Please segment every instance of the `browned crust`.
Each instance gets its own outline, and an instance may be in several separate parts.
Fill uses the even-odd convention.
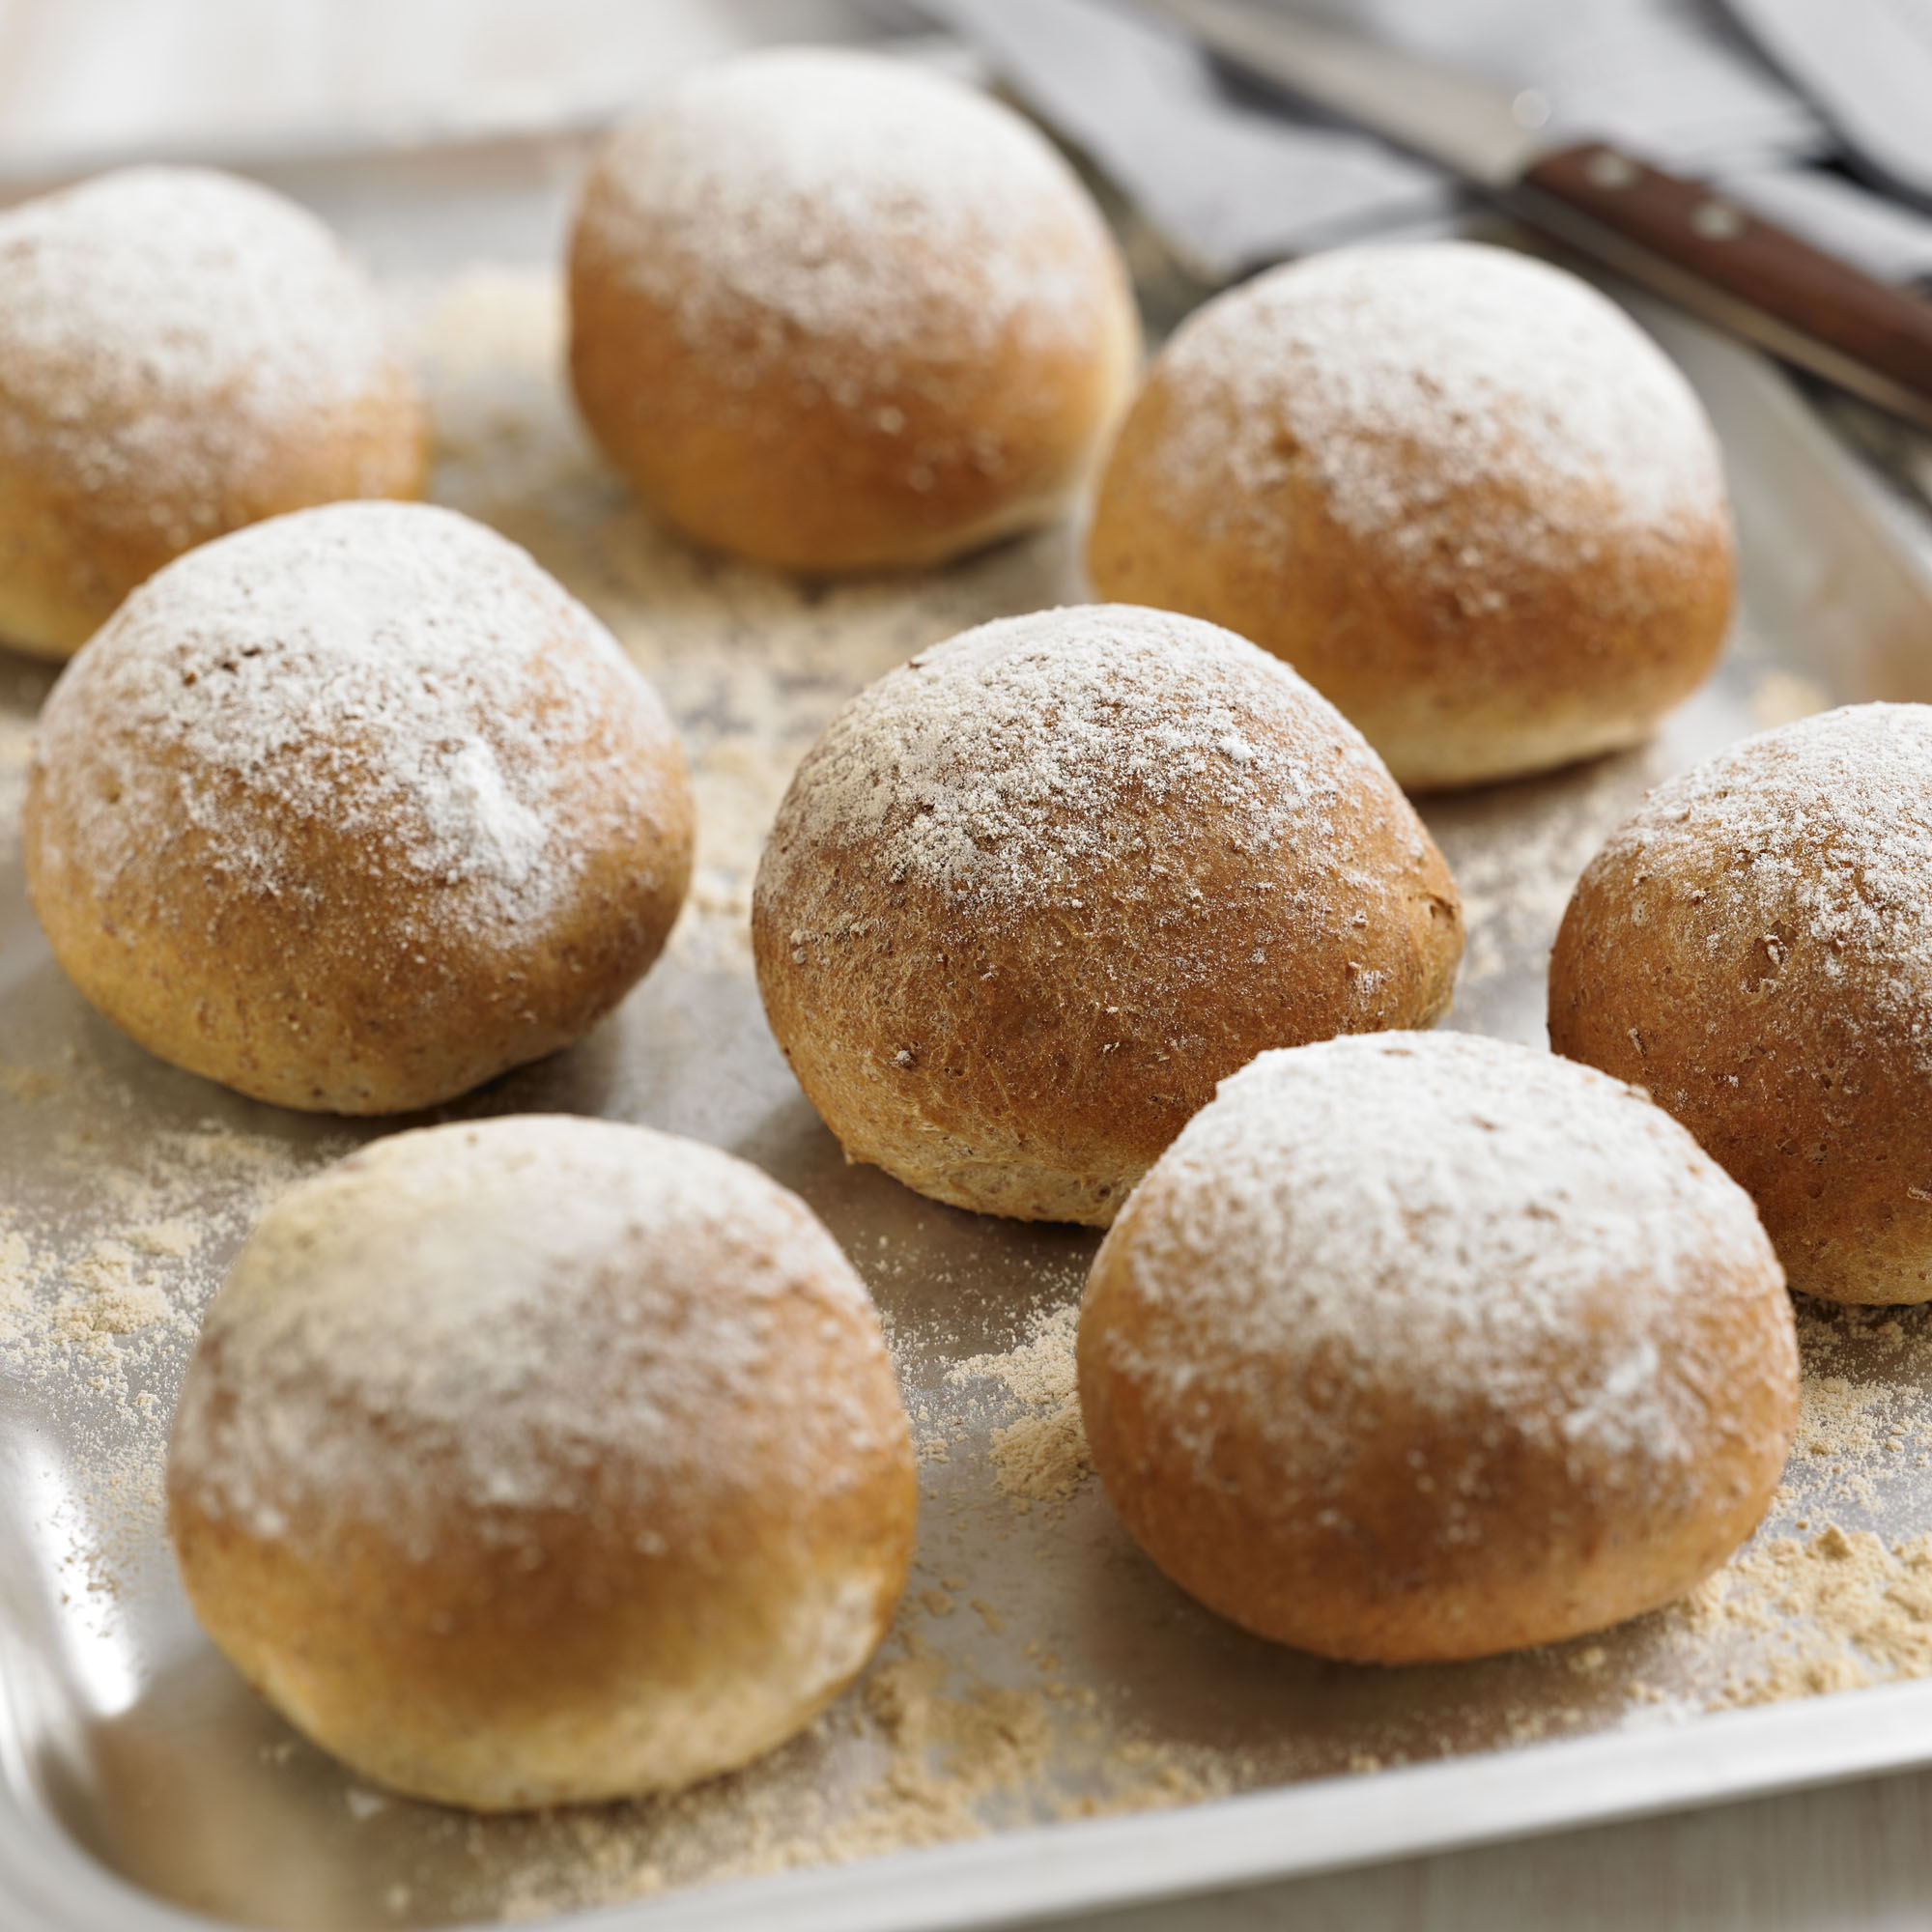
[[[1626,532],[1605,494],[1579,481],[1529,483],[1498,472],[1452,485],[1396,529],[1356,533],[1330,513],[1320,452],[1300,446],[1284,421],[1277,432],[1282,480],[1264,495],[1244,495],[1232,478],[1216,479],[1212,528],[1175,481],[1171,455],[1184,408],[1158,360],[1125,420],[1101,479],[1087,558],[1099,596],[1197,614],[1244,636],[1291,663],[1362,729],[1407,789],[1463,785],[1530,772],[1638,742],[1709,674],[1722,645],[1732,603],[1733,549],[1722,503],[1665,531]],[[1550,554],[1498,554],[1496,531],[1593,530],[1593,542],[1564,541]],[[1416,520],[1427,522],[1428,542],[1414,542]]]
[[[112,762],[51,773],[38,755],[30,774],[22,831],[29,895],[57,959],[81,992],[105,1015],[157,1056],[253,1096],[295,1108],[360,1115],[403,1112],[437,1103],[570,1042],[610,1012],[662,951],[688,886],[695,826],[683,754],[660,709],[628,669],[559,641],[535,663],[528,700],[539,712],[588,680],[604,689],[592,727],[557,763],[556,823],[580,838],[583,866],[572,894],[539,930],[480,927],[469,917],[470,886],[428,880],[321,817],[280,824],[290,872],[306,890],[277,894],[233,872],[213,835],[181,813],[148,828],[140,859],[112,879],[95,878],[82,862],[76,824]],[[637,810],[613,811],[606,773],[621,769]],[[82,663],[49,702],[85,702]],[[101,716],[90,725],[92,743],[104,749],[120,724]],[[238,797],[238,807],[273,812],[273,802]]]
[[[61,451],[86,447],[91,437],[112,441],[120,423],[61,414],[56,438],[45,412],[50,401],[70,411],[77,400],[12,393],[0,367],[0,640],[41,657],[71,657],[138,585],[175,556],[234,529],[293,510],[349,498],[420,498],[431,460],[428,412],[412,376],[398,363],[384,366],[362,393],[333,410],[318,405],[270,443],[253,435],[238,438],[213,484],[198,468],[172,499],[151,469],[129,466],[83,475]]]
[[[1553,1049],[1648,1090],[1751,1195],[1795,1289],[1839,1302],[1885,1304],[1932,1301],[1932,1124],[1925,1048],[1895,994],[1919,969],[1902,958],[1833,947],[1800,910],[1801,877],[1789,880],[1789,903],[1746,925],[1726,915],[1731,851],[1716,836],[1697,853],[1678,843],[1672,864],[1613,841],[1586,869],[1569,903],[1550,961],[1548,1025]],[[1922,1015],[1932,989],[1918,984],[1915,1010]]]
[[[1661,1465],[1567,1441],[1546,1420],[1482,1398],[1448,1415],[1419,1407],[1398,1373],[1342,1396],[1319,1350],[1265,1364],[1266,1414],[1230,1394],[1229,1378],[1204,1375],[1191,1392],[1210,1405],[1214,1448],[1209,1480],[1199,1475],[1192,1422],[1150,1396],[1150,1384],[1109,1367],[1126,1356],[1170,1363],[1223,1354],[1213,1337],[1187,1330],[1133,1291],[1131,1254],[1140,1217],[1162,1210],[1137,1194],[1096,1259],[1082,1312],[1077,1350],[1082,1415],[1101,1483],[1129,1531],[1166,1574],[1205,1605],[1258,1634],[1331,1658],[1391,1664],[1468,1659],[1597,1631],[1675,1599],[1715,1570],[1756,1526],[1779,1479],[1797,1419],[1798,1360],[1789,1306],[1770,1257],[1710,1258],[1706,1295],[1685,1294],[1667,1363],[1695,1392],[1705,1427],[1690,1482],[1660,1480]],[[1533,1365],[1557,1415],[1577,1378],[1578,1361],[1556,1343]],[[1608,1267],[1594,1299],[1610,1308],[1632,1291]],[[1331,1444],[1340,1429],[1350,1446],[1339,1459]]]
[[[612,1798],[681,1785],[745,1764],[810,1721],[857,1673],[828,1683],[801,1605],[837,1601],[866,1631],[860,1661],[885,1634],[905,1582],[915,1533],[917,1484],[907,1424],[873,1317],[797,1294],[775,1309],[768,1356],[792,1367],[773,1383],[766,1415],[712,1418],[724,1431],[765,1430],[760,1481],[728,1489],[707,1478],[701,1441],[679,1484],[612,1456],[582,1471],[578,1508],[475,1510],[457,1502],[446,1452],[404,1435],[359,1452],[408,1459],[425,1496],[449,1491],[430,1547],[406,1549],[392,1527],[342,1510],[293,1520],[288,1535],[268,1541],[211,1506],[197,1472],[170,1461],[168,1529],[194,1613],[225,1655],[292,1721],[356,1771],[392,1789],[486,1811]],[[818,1454],[801,1454],[795,1406],[837,1403],[852,1426],[811,1433]],[[340,1427],[352,1439],[384,1435],[385,1422],[344,1409]],[[192,1373],[221,1378],[218,1344]],[[823,1452],[828,1440],[842,1447],[836,1468]]]
[[[1447,1010],[1463,941],[1460,901],[1448,867],[1398,788],[1351,758],[1338,738],[1309,762],[1342,784],[1332,845],[1263,859],[1243,849],[1244,828],[1233,812],[1198,796],[1127,794],[1108,825],[1108,849],[1091,855],[1054,898],[1003,914],[951,899],[935,885],[897,879],[854,843],[810,850],[799,821],[813,764],[809,754],[781,807],[754,891],[752,940],[768,1020],[801,1085],[852,1158],[876,1163],[910,1186],[952,1205],[1022,1218],[1109,1224],[1128,1190],[1224,1078],[1264,1050],[1356,1032],[1429,1025]],[[1305,747],[1306,721],[1246,712],[1237,726],[1251,741]]]
[[[571,376],[581,412],[602,447],[654,511],[698,541],[779,566],[823,572],[929,564],[1053,518],[1086,478],[1099,443],[1123,406],[1140,357],[1140,330],[1123,267],[1098,217],[1070,184],[1065,209],[1037,208],[1041,266],[1085,285],[1078,325],[1040,328],[1020,302],[990,352],[971,351],[936,319],[931,340],[899,347],[889,359],[870,344],[808,338],[792,319],[746,301],[712,320],[701,342],[690,342],[674,308],[639,284],[633,253],[641,243],[606,165],[592,172],[576,221],[570,252]],[[839,367],[838,392],[810,373],[830,360]],[[705,265],[690,261],[682,272],[701,280]]]

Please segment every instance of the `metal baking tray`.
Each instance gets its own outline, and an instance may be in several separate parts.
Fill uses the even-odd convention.
[[[23,899],[17,838],[19,777],[46,669],[0,656],[0,1922],[20,1932],[162,1932],[224,1921],[313,1931],[494,1921],[602,1904],[607,1927],[853,1931],[1001,1925],[1932,1761],[1932,1683],[1905,1683],[1715,1716],[1749,1642],[1662,1612],[1591,1640],[1468,1665],[1396,1671],[1335,1666],[1250,1639],[1189,1603],[1138,1555],[1090,1478],[1063,1493],[1009,1494],[1016,1441],[1065,1449],[1050,1357],[1095,1240],[1088,1232],[1011,1225],[945,1209],[842,1159],[768,1039],[750,972],[742,916],[757,835],[796,756],[843,697],[919,647],[980,618],[1082,597],[1072,533],[1050,531],[933,575],[811,587],[694,554],[645,523],[576,433],[554,370],[554,264],[583,141],[562,136],[259,170],[334,222],[425,331],[443,439],[437,494],[505,527],[606,615],[673,707],[694,759],[703,821],[696,899],[663,964],[595,1037],[436,1116],[566,1109],[651,1122],[734,1149],[804,1194],[865,1272],[888,1322],[925,1459],[919,1566],[896,1631],[867,1681],[774,1762],[673,1802],[480,1821],[372,1792],[276,1720],[213,1653],[189,1619],[161,1538],[157,1483],[168,1413],[199,1309],[260,1205],[290,1179],[393,1126],[309,1119],[252,1103],[153,1061],[91,1012],[53,966]],[[1425,805],[1468,899],[1472,939],[1452,1024],[1542,1043],[1544,956],[1576,871],[1644,786],[1758,725],[1846,698],[1932,696],[1932,589],[1871,506],[1865,482],[1776,372],[1750,353],[1649,308],[1642,312],[1711,407],[1727,449],[1742,540],[1744,612],[1721,670],[1647,749],[1552,777]],[[1773,1527],[1833,1518],[1893,1538],[1932,1529],[1932,1479],[1905,1456],[1859,1482],[1798,1458]],[[1932,1394],[1897,1368],[1916,1349],[1814,1316],[1840,1374],[1894,1375],[1901,1413]]]

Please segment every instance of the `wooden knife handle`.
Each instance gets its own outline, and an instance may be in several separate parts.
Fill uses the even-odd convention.
[[[1598,141],[1547,155],[1527,171],[1513,205],[1525,220],[1781,355],[1918,421],[1932,425],[1932,302],[1891,288],[1749,213],[1709,188],[1658,170],[1615,147]]]

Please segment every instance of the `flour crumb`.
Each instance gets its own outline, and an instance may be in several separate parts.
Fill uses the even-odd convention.
[[[149,1281],[136,1277],[137,1258],[132,1250],[119,1240],[99,1239],[65,1271],[67,1293],[58,1306],[54,1328],[73,1340],[92,1334],[130,1334],[169,1319],[174,1310],[166,1294]]]
[[[947,1374],[951,1383],[992,1378],[1022,1407],[1018,1418],[991,1431],[989,1453],[999,1487],[1023,1515],[1037,1502],[1059,1505],[1071,1496],[1094,1466],[1079,1406],[1074,1354],[1079,1310],[1074,1303],[1035,1314],[1023,1341],[1005,1353],[974,1355],[953,1365]]]
[[[201,1231],[191,1219],[176,1218],[130,1229],[127,1236],[128,1243],[142,1254],[158,1258],[183,1259],[191,1254],[201,1241]]]

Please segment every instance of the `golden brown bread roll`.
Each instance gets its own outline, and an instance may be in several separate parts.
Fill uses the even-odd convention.
[[[807,754],[783,801],[755,882],[752,936],[767,1015],[799,1081],[853,1159],[874,1162],[912,1187],[956,1206],[1030,1219],[1110,1222],[1129,1188],[1222,1079],[1264,1048],[1350,1032],[1429,1023],[1447,1009],[1463,936],[1454,881],[1430,837],[1361,736],[1287,667],[1232,635],[1189,618],[1125,607],[1084,607],[989,623],[922,655],[859,696]]]
[[[287,511],[338,498],[419,496],[428,464],[428,419],[413,378],[391,350],[374,291],[312,214],[259,185],[206,169],[148,167],[114,173],[0,213],[0,641],[54,659],[71,656],[136,585],[172,557],[225,531]]]
[[[584,187],[571,248],[572,377],[586,423],[651,507],[694,538],[770,563],[819,572],[932,562],[1054,517],[1081,482],[1125,397],[1139,360],[1139,327],[1123,268],[1099,214],[1069,167],[1032,127],[980,93],[896,59],[850,50],[796,48],[750,54],[696,75],[607,147]]]
[[[1168,1576],[1210,1607],[1257,1634],[1331,1657],[1382,1663],[1457,1660],[1569,1637],[1647,1610],[1694,1586],[1751,1531],[1776,1485],[1796,1425],[1799,1366],[1792,1312],[1777,1263],[1746,1195],[1642,1094],[1564,1060],[1471,1035],[1350,1037],[1264,1056],[1225,1084],[1137,1188],[1095,1259],[1079,1321],[1080,1402],[1098,1474],[1128,1528]]]
[[[449,1097],[576,1038],[608,1012],[657,956],[681,903],[689,872],[693,811],[683,756],[658,699],[597,621],[517,547],[456,513],[415,504],[341,503],[269,521],[187,554],[136,591],[61,676],[42,714],[29,780],[23,834],[29,893],[58,960],[93,1004],[156,1054],[249,1094],[292,1107],[359,1114],[406,1111]]]
[[[380,1141],[284,1196],[261,1221],[213,1305],[179,1402],[168,1469],[169,1526],[190,1603],[216,1644],[289,1719],[361,1774],[401,1791],[491,1811],[669,1789],[745,1763],[801,1728],[859,1671],[886,1628],[907,1573],[917,1503],[909,1434],[874,1308],[833,1239],[798,1199],[742,1161],[678,1137],[608,1122],[534,1116],[411,1132]]]
[[[1280,269],[1219,298],[1182,327],[1160,355],[1124,424],[1103,477],[1089,547],[1090,571],[1099,595],[1184,611],[1228,626],[1289,660],[1360,727],[1406,788],[1458,785],[1522,774],[1637,742],[1711,670],[1725,630],[1733,584],[1729,520],[1718,448],[1696,396],[1656,346],[1613,304],[1566,272],[1497,248],[1447,242],[1352,249]]]
[[[1549,970],[1549,1035],[1555,1050],[1643,1085],[1752,1196],[1795,1289],[1847,1303],[1895,1303],[1932,1300],[1932,706],[1874,704],[1840,709],[1748,739],[1656,789],[1583,871],[1563,920]]]

